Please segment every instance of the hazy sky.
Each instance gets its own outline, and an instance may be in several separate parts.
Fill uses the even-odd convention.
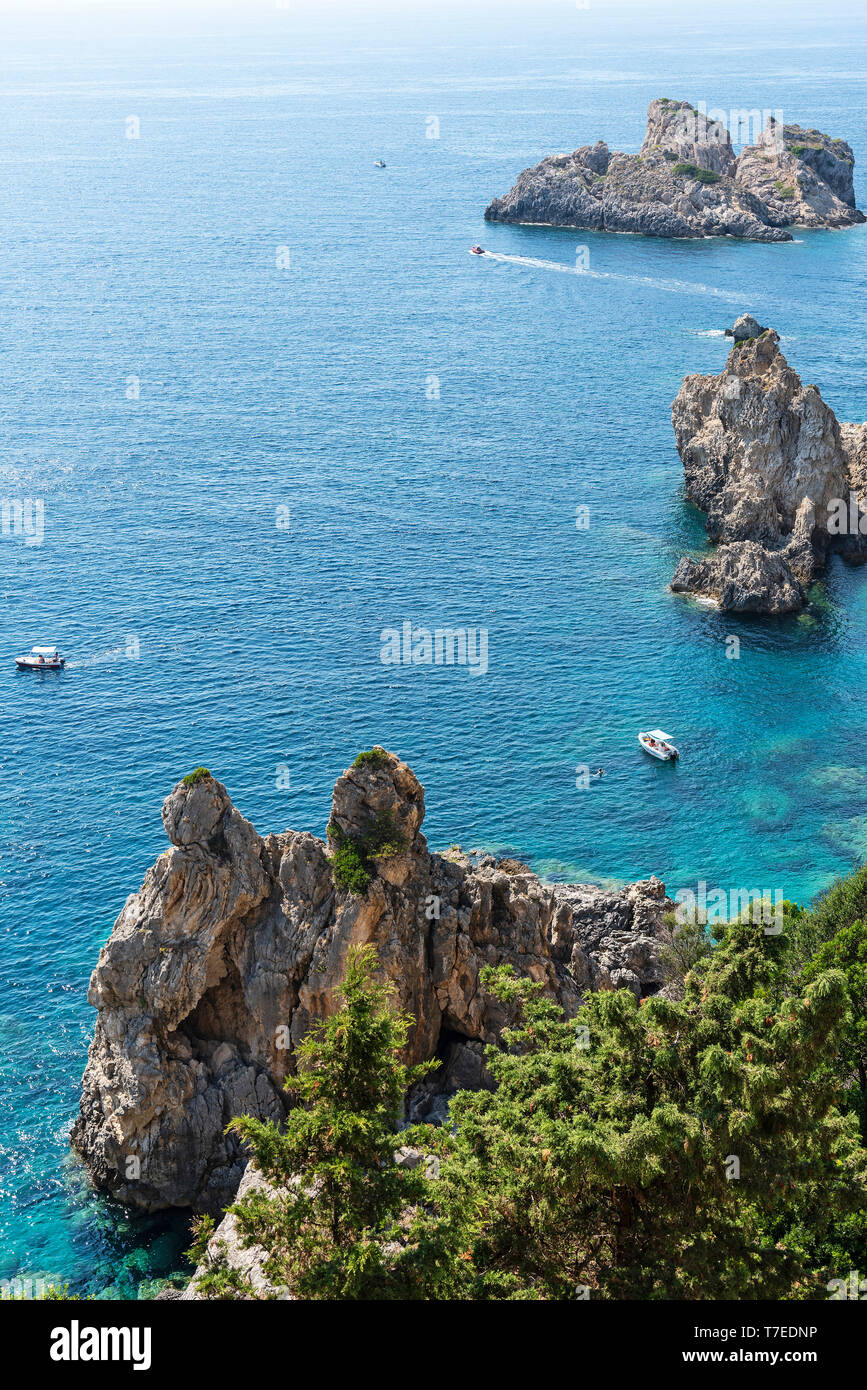
[[[761,42],[781,50],[846,43],[847,20],[864,19],[866,0],[801,0],[728,0],[715,4],[702,0],[0,0],[0,69],[4,59],[3,42],[10,46],[18,35],[27,40],[29,51],[49,50],[102,36],[107,39],[139,35],[153,39],[243,32],[267,34],[297,24],[299,36],[332,37],[336,48],[343,42],[400,43],[418,32],[433,43],[460,43],[470,34],[476,47],[489,27],[492,43],[519,45],[527,30],[556,42],[558,34],[566,34],[571,44],[582,33],[590,40],[623,40],[625,48],[643,40],[661,45],[693,35],[700,44]],[[15,61],[15,50],[8,46],[9,61]]]
[[[863,14],[865,0],[826,0],[819,9],[815,0],[729,0],[712,7],[700,0],[503,0],[0,0],[0,15],[43,13],[67,15],[113,12],[132,16],[192,14],[229,14],[265,16],[281,9],[311,14],[320,11],[340,11],[346,14],[384,14],[390,11],[406,15],[416,11],[431,16],[467,13],[467,9],[505,15],[547,16],[577,9],[599,16],[636,11],[646,19],[677,13],[697,18],[712,13],[723,22],[742,22],[751,15],[761,17],[764,27],[777,15],[782,26],[791,14],[816,15],[817,32],[827,26],[830,15]]]

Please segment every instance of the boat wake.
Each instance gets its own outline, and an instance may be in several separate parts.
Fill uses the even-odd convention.
[[[699,283],[661,279],[656,277],[635,275],[619,272],[593,270],[537,258],[485,251],[484,259],[556,272],[581,278],[601,280],[613,280],[644,285],[649,288],[682,294],[706,295],[738,304],[742,302],[743,294],[730,292]]]
[[[107,663],[130,655],[128,648],[121,645],[79,660],[67,661],[66,670],[81,669]]]

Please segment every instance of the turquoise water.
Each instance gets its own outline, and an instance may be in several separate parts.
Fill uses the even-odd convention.
[[[674,20],[615,20],[558,6],[523,19],[511,11],[319,22],[278,11],[183,25],[169,43],[152,25],[90,37],[73,27],[7,34],[0,83],[0,311],[3,321],[0,465],[3,495],[44,500],[45,543],[0,538],[0,814],[2,821],[0,1068],[0,1276],[45,1275],[126,1297],[178,1263],[184,1222],[132,1219],[91,1195],[66,1147],[94,1016],[85,999],[89,971],[119,909],[164,845],[160,800],[191,766],[209,765],[259,830],[325,827],[333,782],[358,750],[380,741],[408,759],[427,788],[429,842],[510,849],[550,877],[619,882],[656,873],[672,890],[693,885],[777,889],[804,901],[866,852],[863,686],[867,672],[867,575],[833,565],[809,615],[784,621],[731,619],[672,596],[665,588],[680,554],[703,543],[701,516],[685,504],[668,410],[684,373],[719,370],[727,352],[722,330],[745,308],[780,331],[789,360],[845,420],[867,416],[867,373],[858,313],[867,283],[867,230],[799,235],[794,246],[681,243],[483,224],[482,208],[543,154],[605,136],[613,146],[637,149],[653,95],[776,109],[852,142],[861,204],[867,204],[867,25],[832,5],[819,26],[791,11]],[[404,623],[487,628],[490,669],[383,666],[379,632]],[[17,675],[10,658],[39,640],[58,640],[71,662],[60,678]],[[638,754],[636,729],[658,723],[675,733],[684,757],[675,770]],[[576,766],[606,766],[604,781],[577,789]],[[589,247],[590,275],[574,276],[577,244]],[[470,258],[476,240],[507,260]],[[740,660],[725,659],[729,635],[741,638]],[[589,529],[575,529],[577,506],[589,507]]]

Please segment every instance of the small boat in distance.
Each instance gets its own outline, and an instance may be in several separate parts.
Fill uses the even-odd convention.
[[[15,658],[16,666],[21,670],[60,670],[64,668],[66,659],[59,655],[56,646],[34,646],[30,654]]]
[[[478,245],[473,245],[470,249],[470,254],[477,255],[484,255],[485,253],[484,249]]]
[[[659,729],[655,729],[645,732],[639,732],[638,740],[643,749],[652,756],[664,761],[676,761],[679,757],[679,752],[670,740],[672,736]]]
[[[374,162],[374,167],[379,168],[386,168],[385,160],[379,159]]]

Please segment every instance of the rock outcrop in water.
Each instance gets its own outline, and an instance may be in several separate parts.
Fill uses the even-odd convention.
[[[789,227],[843,228],[866,220],[854,203],[852,150],[846,142],[794,125],[782,125],[770,116],[758,141],[736,157],[726,125],[710,121],[688,103],[656,98],[649,107],[645,139],[637,156],[611,151],[602,140],[569,153],[550,156],[523,172],[507,196],[493,199],[485,212],[486,220],[671,237],[729,236],[763,242],[792,240]]]
[[[327,843],[303,831],[260,836],[233,806],[224,786],[207,774],[178,785],[164,803],[161,816],[172,845],[148,872],[141,889],[128,899],[99,958],[87,996],[98,1012],[73,1139],[98,1186],[128,1204],[148,1210],[174,1205],[216,1210],[233,1197],[245,1166],[236,1139],[223,1131],[233,1114],[248,1113],[278,1121],[286,1114],[283,1084],[293,1065],[293,1049],[317,1017],[329,1015],[351,944],[372,942],[404,1008],[418,1020],[410,1037],[408,1061],[443,1056],[442,1075],[411,1098],[411,1118],[437,1118],[444,1090],[485,1083],[482,1044],[493,1039],[501,1021],[497,1004],[478,989],[481,966],[502,962],[542,983],[570,1014],[587,988],[628,987],[638,996],[657,992],[664,982],[657,947],[664,912],[673,908],[656,878],[610,894],[592,886],[549,887],[517,861],[429,853],[423,834],[424,790],[411,770],[394,755],[376,749],[336,783]],[[359,895],[335,882],[335,848],[364,845],[369,886]]]
[[[672,406],[672,421],[684,470],[687,497],[705,512],[708,535],[719,547],[706,557],[681,559],[672,581],[672,590],[711,598],[726,610],[781,614],[799,611],[807,602],[807,589],[822,569],[831,550],[839,551],[848,562],[859,564],[867,560],[867,536],[862,533],[862,513],[856,497],[867,475],[867,429],[862,425],[840,425],[814,385],[804,385],[780,351],[778,335],[744,315],[730,332],[736,341],[722,374],[687,376]]]

